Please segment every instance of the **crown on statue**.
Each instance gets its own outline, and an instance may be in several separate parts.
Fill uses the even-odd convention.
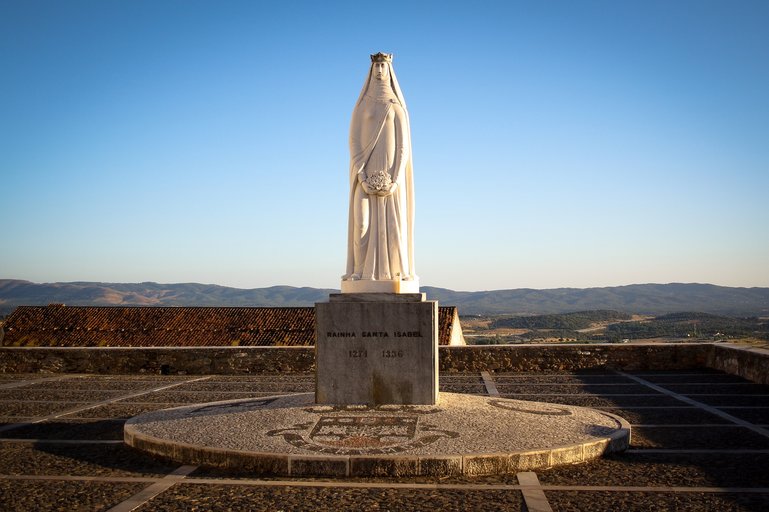
[[[392,54],[388,54],[380,52],[379,53],[370,55],[372,63],[373,62],[386,62],[391,63],[392,61]]]

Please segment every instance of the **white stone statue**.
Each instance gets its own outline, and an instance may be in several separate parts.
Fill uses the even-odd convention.
[[[378,53],[371,56],[371,66],[365,83],[353,111],[350,132],[350,195],[347,270],[342,279],[342,293],[418,293],[419,285],[414,266],[413,243],[414,204],[411,146],[409,119],[405,101],[393,70],[391,54]]]

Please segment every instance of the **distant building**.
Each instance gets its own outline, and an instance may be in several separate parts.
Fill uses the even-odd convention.
[[[315,312],[313,307],[169,307],[65,306],[58,303],[47,306],[20,306],[6,319],[0,333],[0,343],[5,346],[109,347],[230,346],[311,346],[315,344]],[[439,345],[465,345],[457,309],[453,306],[441,306],[439,310]]]

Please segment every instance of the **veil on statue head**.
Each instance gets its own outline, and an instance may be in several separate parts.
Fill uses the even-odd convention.
[[[388,67],[390,80],[390,84],[394,93],[399,101],[403,109],[407,112],[407,106],[392,65],[392,54],[380,53],[370,55],[371,59],[371,63],[366,80],[363,86],[362,90],[356,103],[356,109],[366,94],[372,79],[373,73],[373,64],[377,62],[385,62]]]

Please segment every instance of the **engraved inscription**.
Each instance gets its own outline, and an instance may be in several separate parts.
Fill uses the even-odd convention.
[[[348,357],[353,358],[366,358],[367,356],[367,350],[349,350],[348,353]]]
[[[363,331],[361,336],[365,338],[369,337],[386,338],[390,336],[387,332],[379,331]]]
[[[361,331],[359,335],[352,331],[326,331],[326,338],[355,338],[359,337],[366,338],[387,338],[391,337],[398,338],[419,338],[423,337],[421,331],[395,331],[391,332],[383,331]]]
[[[352,338],[356,337],[355,333],[346,331],[344,332],[339,332],[327,331],[327,334],[326,332],[328,338]]]
[[[404,356],[404,354],[403,350],[382,350],[382,357],[385,358],[400,358]]]
[[[422,335],[420,331],[395,331],[393,336],[397,338],[402,337],[422,337]]]

